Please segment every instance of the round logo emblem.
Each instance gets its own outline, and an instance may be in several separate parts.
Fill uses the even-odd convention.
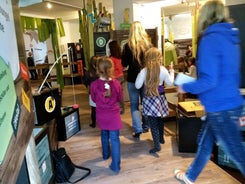
[[[104,47],[106,45],[106,41],[105,38],[101,37],[98,37],[96,40],[96,45],[99,47]]]
[[[50,113],[54,111],[56,106],[56,103],[55,98],[54,98],[50,96],[45,100],[45,107],[46,111]]]

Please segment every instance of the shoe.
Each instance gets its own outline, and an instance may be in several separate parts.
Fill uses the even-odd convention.
[[[165,144],[165,140],[163,139],[159,141],[161,145],[162,144]]]
[[[149,128],[143,128],[143,133],[147,133],[149,130]]]
[[[125,109],[124,108],[120,108],[120,113],[122,116],[125,112]]]
[[[143,132],[139,132],[137,133],[133,133],[132,137],[133,136],[135,138],[140,138],[140,134]]]
[[[96,126],[95,124],[90,124],[89,126],[93,128],[97,127]]]
[[[109,168],[113,171],[115,175],[118,175],[120,171],[120,169],[118,170],[114,170],[110,164]]]
[[[185,172],[182,171],[178,169],[175,169],[174,172],[175,178],[179,180],[184,182],[186,184],[194,184],[194,182],[191,182],[186,176]]]
[[[148,151],[150,152],[148,153],[153,154],[160,151],[162,149],[158,148],[154,148]]]

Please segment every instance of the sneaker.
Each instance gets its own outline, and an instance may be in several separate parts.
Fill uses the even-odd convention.
[[[95,124],[91,123],[89,126],[93,128],[97,127],[96,126]]]
[[[149,132],[149,128],[143,128],[143,133],[145,133]]]
[[[160,141],[160,144],[165,144],[165,140],[164,139],[160,139],[159,143]]]
[[[194,182],[191,182],[186,176],[185,172],[181,171],[183,170],[175,169],[174,172],[175,178],[179,180],[184,182],[186,184],[194,184]]]

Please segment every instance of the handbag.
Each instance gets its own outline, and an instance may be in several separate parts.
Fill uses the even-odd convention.
[[[75,165],[67,154],[65,148],[61,147],[63,148],[57,148],[59,149],[52,152],[52,153],[54,165],[55,181],[58,183],[68,182],[71,183],[76,183],[81,180],[85,178],[90,175],[91,171],[89,168],[84,167]],[[76,168],[87,171],[84,175],[74,181],[70,181],[70,178],[74,172]]]

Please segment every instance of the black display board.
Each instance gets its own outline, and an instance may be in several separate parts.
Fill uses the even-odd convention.
[[[200,118],[196,117],[187,117],[184,115],[183,115],[181,111],[177,110],[177,123],[176,129],[177,127],[176,135],[178,146],[178,148],[179,152],[194,153],[196,152],[197,148],[197,138],[199,133],[202,126],[202,121]]]
[[[94,51],[95,55],[100,56],[106,55],[106,45],[110,38],[110,32],[94,32]]]
[[[46,89],[43,91],[41,91],[41,94],[33,95],[34,103],[35,104],[36,120],[35,125],[42,125],[49,122],[50,121],[57,118],[58,117],[60,113],[61,101],[61,96],[59,92],[58,88],[54,88],[50,89]]]
[[[241,88],[245,88],[245,20],[245,4],[238,4],[240,5],[235,5],[229,6],[230,15],[232,19],[234,19],[235,22],[234,23],[237,28],[239,28],[240,34],[241,46],[242,60],[241,71],[242,75],[242,79]]]

